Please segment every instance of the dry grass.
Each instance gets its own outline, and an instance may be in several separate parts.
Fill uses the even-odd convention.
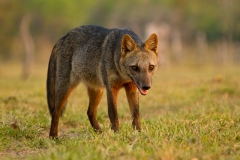
[[[120,92],[119,99],[119,104],[120,132],[115,134],[110,130],[107,109],[106,95],[104,95],[99,107],[98,118],[103,128],[103,134],[97,134],[92,130],[86,114],[88,101],[85,88],[82,84],[77,88],[69,98],[66,112],[60,121],[59,131],[60,137],[58,141],[53,141],[48,138],[50,119],[47,107],[45,91],[46,71],[47,64],[41,65],[36,65],[32,75],[26,80],[20,79],[20,67],[16,64],[1,64],[0,69],[0,118],[0,159],[117,159],[232,159],[240,159],[240,66],[224,66],[220,67],[208,66],[194,67],[192,66],[165,68],[161,66],[154,78],[153,87],[147,96],[140,96],[140,110],[142,126],[142,133],[135,132],[131,128],[131,120],[127,101],[123,91]]]

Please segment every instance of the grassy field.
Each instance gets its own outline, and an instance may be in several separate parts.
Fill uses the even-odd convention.
[[[107,113],[107,107],[106,94],[104,94],[98,110],[98,118],[103,129],[103,134],[96,134],[91,127],[86,114],[88,102],[87,93],[84,86],[81,85],[73,92],[68,101],[67,109],[60,121],[59,132],[59,139],[55,141],[48,138],[50,122],[50,117],[47,106],[45,85],[47,64],[35,66],[31,76],[26,80],[22,80],[20,77],[21,66],[14,64],[0,64],[0,159],[51,159],[55,160],[102,159],[160,159],[164,160],[183,159],[199,160],[204,159],[230,159],[234,160],[240,159],[240,66],[197,66],[174,67],[168,68],[160,67],[154,78],[153,85],[147,96],[140,96],[140,109],[142,129],[140,133],[132,130],[130,113],[125,95],[122,89],[119,96],[119,105],[118,112],[120,120],[120,133],[113,133],[110,129],[110,125]]]

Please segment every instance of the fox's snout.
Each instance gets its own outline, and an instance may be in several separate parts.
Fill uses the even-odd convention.
[[[148,92],[148,91],[151,87],[151,76],[147,74],[139,74],[138,76],[132,77],[131,77],[133,82],[134,82],[138,89],[142,95],[146,95]]]
[[[151,87],[151,83],[147,84],[142,84],[138,82],[136,82],[134,81],[139,90],[142,95],[146,95],[148,92],[148,91]]]
[[[141,88],[144,90],[148,90],[152,87],[149,85],[143,85]]]
[[[140,92],[142,95],[146,95],[148,92],[148,90],[152,87],[149,85],[141,85],[143,86],[138,86],[138,88]]]

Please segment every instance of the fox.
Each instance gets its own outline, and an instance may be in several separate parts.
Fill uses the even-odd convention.
[[[96,118],[97,114],[98,105],[102,97],[104,89],[106,92],[108,110],[108,114],[110,121],[111,129],[115,132],[119,131],[119,123],[117,109],[117,99],[118,93],[121,88],[125,89],[126,94],[132,118],[132,126],[134,130],[141,131],[139,108],[139,93],[146,96],[152,85],[152,77],[158,67],[159,58],[158,57],[158,38],[155,33],[151,34],[149,38],[144,42],[140,39],[138,35],[131,30],[127,28],[122,29],[114,28],[111,29],[95,25],[83,25],[72,30],[59,40],[55,45],[52,50],[48,66],[46,87],[47,89],[47,98],[48,106],[51,117],[51,123],[49,137],[54,138],[58,138],[58,128],[59,120],[65,107],[68,98],[72,91],[77,87],[79,83],[83,83],[86,86],[89,99],[87,114],[91,125],[96,132],[102,132],[101,128]]]

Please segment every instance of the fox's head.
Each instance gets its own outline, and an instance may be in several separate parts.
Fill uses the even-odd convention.
[[[156,34],[152,34],[144,44],[136,44],[129,34],[125,34],[122,39],[121,50],[121,58],[120,62],[126,71],[128,75],[136,85],[142,95],[146,95],[152,84],[152,76],[153,74],[156,70],[158,66],[158,48],[157,50],[158,39]]]

